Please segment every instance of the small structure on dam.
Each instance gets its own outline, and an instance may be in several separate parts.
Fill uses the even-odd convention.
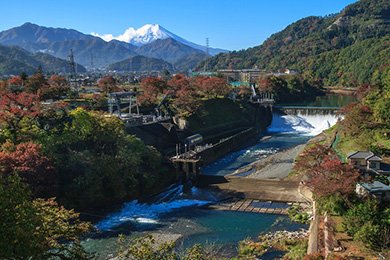
[[[139,115],[139,108],[138,101],[137,92],[133,91],[134,92],[120,92],[110,93],[108,102],[109,104],[109,113],[113,115],[113,110],[115,105],[116,106],[119,117],[122,117],[122,111],[121,107],[122,101],[127,101],[129,104],[128,109],[129,107],[129,111],[127,115],[131,116],[132,114],[133,116],[132,109],[133,103],[134,103],[136,107],[136,111],[135,115]]]
[[[179,144],[176,145],[176,156],[172,157],[171,160],[174,164],[176,171],[176,178],[177,180],[184,176],[183,181],[186,182],[192,180],[193,185],[197,183],[200,173],[200,168],[202,165],[201,159],[198,155],[199,150],[198,152],[195,146],[203,142],[203,138],[201,134],[196,134],[186,138],[184,141],[184,153],[181,153],[181,145]]]
[[[157,122],[166,121],[170,119],[170,115],[162,115],[160,107],[165,105],[167,94],[160,103],[155,109],[155,113],[148,115],[143,115],[139,113],[138,95],[136,91],[132,92],[120,92],[110,93],[108,102],[109,104],[109,113],[112,115],[116,115],[120,117],[124,121],[128,127],[138,126],[149,123]],[[122,113],[122,110],[128,108],[128,113]],[[123,103],[128,103],[128,106],[123,108]],[[135,106],[136,111],[133,113],[133,107]],[[114,113],[114,107],[116,107],[116,111]]]

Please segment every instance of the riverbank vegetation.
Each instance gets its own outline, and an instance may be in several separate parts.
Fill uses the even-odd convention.
[[[346,158],[347,153],[355,151],[372,151],[383,156],[385,163],[389,162],[390,150],[390,143],[388,133],[390,133],[389,104],[390,83],[388,79],[388,65],[375,72],[378,79],[375,84],[364,84],[357,89],[358,102],[345,106],[340,112],[344,115],[344,119],[327,132],[332,137],[322,144],[317,144],[307,147],[297,160],[295,171],[305,175],[304,181],[312,190],[320,213],[329,216],[322,221],[323,228],[327,230],[327,240],[323,239],[322,246],[331,250],[336,247],[339,252],[331,254],[342,257],[352,253],[356,256],[373,257],[380,253],[385,256],[389,256],[390,236],[390,214],[388,201],[376,198],[372,195],[358,196],[355,191],[356,184],[360,182],[371,182],[376,179],[388,186],[387,176],[379,175],[366,179],[356,169],[341,160]]]
[[[142,141],[134,136],[126,134],[126,125],[117,117],[107,117],[100,111],[90,111],[80,108],[69,110],[67,104],[61,101],[46,105],[42,101],[48,98],[59,100],[64,93],[69,93],[69,87],[61,76],[53,76],[50,80],[46,80],[42,73],[39,72],[29,78],[24,79],[17,77],[11,79],[13,83],[18,84],[23,80],[24,88],[16,87],[9,84],[2,84],[0,100],[0,212],[0,242],[0,258],[5,259],[88,259],[92,256],[84,250],[80,243],[80,239],[96,231],[90,223],[80,221],[78,212],[63,208],[74,208],[78,210],[88,210],[110,206],[129,200],[156,193],[172,183],[173,175],[169,165],[165,164],[163,158],[155,148],[144,145]]]
[[[259,237],[258,243],[249,238],[244,240],[239,243],[237,249],[238,255],[232,258],[228,257],[223,257],[223,252],[220,252],[220,249],[213,246],[203,246],[196,244],[191,247],[184,249],[178,247],[174,241],[166,242],[158,241],[154,236],[150,234],[140,238],[134,239],[130,239],[125,236],[120,235],[118,242],[120,246],[118,250],[118,255],[119,259],[171,260],[241,260],[258,258],[269,252],[286,252],[281,259],[291,260],[308,259],[314,258],[305,258],[307,249],[307,231],[297,231],[293,232],[287,231],[279,231],[275,233],[270,233]]]
[[[298,75],[292,74],[294,75],[286,75],[277,77],[273,75],[262,78],[258,80],[259,91],[263,93],[269,93],[274,95],[275,102],[280,103],[287,103],[303,101],[307,101],[316,97],[316,96],[320,96],[325,95],[325,91],[323,88],[323,81],[319,78],[314,78],[312,75],[308,74],[304,76]]]
[[[103,78],[98,85],[103,94],[84,95],[84,101],[88,101],[90,105],[69,109],[69,105],[66,101],[74,101],[78,93],[70,89],[63,77],[54,76],[48,81],[39,70],[34,76],[28,77],[13,77],[10,81],[1,83],[2,93],[0,100],[0,168],[1,172],[0,189],[2,196],[1,211],[4,217],[0,221],[2,239],[0,243],[0,258],[27,258],[48,259],[52,257],[59,257],[65,259],[88,259],[92,256],[85,251],[79,243],[79,239],[95,231],[90,223],[78,221],[79,215],[72,210],[66,210],[63,206],[81,211],[92,210],[103,208],[156,193],[173,182],[174,176],[170,166],[155,148],[144,145],[140,139],[126,133],[126,126],[119,117],[107,116],[101,110],[109,92],[120,90],[113,78]],[[169,104],[176,114],[187,116],[194,114],[201,104],[214,100],[226,102],[224,98],[232,89],[222,78],[198,77],[188,79],[181,75],[177,75],[168,83],[156,78],[148,78],[143,81],[141,86],[143,93],[139,98],[142,106],[156,106],[165,94],[170,94]],[[36,249],[32,248],[28,241],[37,242]],[[243,109],[239,104],[238,112],[232,114],[237,116]],[[47,98],[57,102],[44,102]],[[7,238],[14,238],[11,244]],[[69,99],[63,99],[66,94]]]
[[[0,135],[1,147],[0,160],[3,174],[9,175],[15,171],[31,186],[35,196],[41,196],[46,197],[55,196],[64,204],[68,206],[83,209],[93,206],[105,206],[122,200],[145,195],[147,190],[154,185],[156,178],[161,178],[165,169],[161,163],[161,156],[154,148],[144,146],[142,142],[133,136],[126,135],[124,123],[118,117],[105,117],[97,112],[87,111],[81,108],[69,112],[65,107],[42,107],[39,101],[40,95],[22,93],[17,94],[13,93],[4,93],[0,99],[2,124]]]

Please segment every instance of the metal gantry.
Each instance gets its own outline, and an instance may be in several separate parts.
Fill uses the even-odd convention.
[[[137,92],[117,92],[113,93],[110,93],[108,103],[109,101],[109,110],[110,114],[114,114],[114,106],[116,106],[119,117],[122,117],[121,108],[121,104],[123,99],[128,99],[129,105],[129,115],[132,115],[132,107],[135,103],[136,107],[136,115],[139,115],[139,107],[137,95]]]

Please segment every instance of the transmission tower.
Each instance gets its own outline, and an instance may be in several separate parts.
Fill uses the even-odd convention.
[[[206,38],[206,56],[207,54],[205,65],[205,70],[207,73],[208,69],[208,65],[209,49],[209,38]]]
[[[78,88],[76,78],[76,71],[73,52],[71,48],[70,50],[70,55],[68,56],[69,58],[69,63],[71,72],[71,76],[74,80],[75,88],[78,93]]]

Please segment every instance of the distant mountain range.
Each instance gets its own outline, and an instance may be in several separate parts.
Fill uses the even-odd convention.
[[[38,43],[24,42],[17,45],[31,52],[35,53],[39,52],[49,54],[60,58],[67,59],[71,48],[73,51],[75,61],[87,67],[91,68],[91,56],[93,65],[96,68],[102,68],[106,67],[110,64],[139,54],[115,42],[106,42],[103,40],[96,37],[92,39],[60,41],[54,42]]]
[[[55,42],[73,40],[91,39],[96,38],[91,35],[87,35],[72,29],[54,28],[49,28],[33,24],[27,22],[21,26],[17,27],[1,32],[0,33],[0,43],[4,45],[16,45],[27,42],[36,43],[40,43]]]
[[[207,60],[208,69],[214,70],[230,68],[235,69],[244,69],[257,67],[271,71],[282,71],[287,68],[296,69],[300,73],[323,79],[326,85],[357,86],[361,84],[370,82],[375,83],[375,78],[383,66],[388,66],[390,51],[390,0],[361,0],[344,8],[339,14],[333,14],[321,17],[313,16],[302,19],[288,26],[283,30],[270,36],[263,44],[245,50],[219,54]],[[194,70],[202,70],[206,64],[203,60]]]
[[[62,59],[68,59],[71,48],[73,50],[74,58],[77,63],[89,68],[107,68],[111,64],[141,55],[150,58],[162,59],[172,64],[170,70],[187,70],[192,68],[203,59],[207,57],[206,53],[203,51],[206,47],[192,43],[170,32],[158,25],[147,25],[137,30],[131,28],[126,31],[124,35],[116,38],[110,35],[98,36],[84,34],[72,29],[54,28],[44,27],[30,23],[26,23],[21,26],[0,32],[0,44],[9,46],[14,45],[21,47],[32,54],[40,54],[50,55]],[[48,63],[46,66],[48,70],[58,71],[58,68],[51,68]],[[215,49],[210,49],[213,54],[225,50]],[[6,71],[0,70],[0,74],[7,74]],[[132,67],[137,71],[136,66]]]
[[[147,24],[137,30],[131,27],[125,31],[123,35],[115,37],[111,34],[102,35],[94,34],[92,35],[100,37],[106,41],[117,40],[131,44],[137,46],[141,46],[152,43],[157,40],[162,40],[170,38],[189,46],[193,48],[201,50],[206,53],[206,46],[199,45],[186,40],[170,32],[161,26],[157,24]],[[222,52],[229,52],[226,50],[215,48],[209,48],[209,55],[215,55]]]
[[[41,66],[44,71],[47,72],[60,73],[65,74],[70,73],[70,68],[69,63],[65,60],[57,58],[47,54],[41,53],[37,53],[33,54],[19,47],[15,46],[6,46],[0,45],[0,74],[7,75],[19,75],[23,71],[30,75],[37,71],[38,67]],[[86,69],[82,65],[77,64],[75,69],[79,72],[86,72]]]
[[[149,58],[144,56],[139,55],[122,61],[114,63],[107,67],[107,70],[122,71],[162,71],[166,69],[169,71],[173,70],[173,65],[167,62],[162,59],[153,58]]]

